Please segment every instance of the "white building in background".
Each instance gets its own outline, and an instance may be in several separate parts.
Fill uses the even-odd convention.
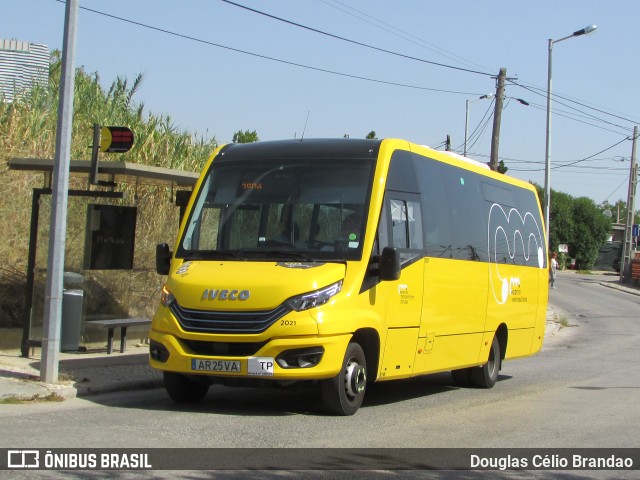
[[[0,39],[0,101],[11,102],[22,93],[29,90],[35,85],[47,85],[49,76],[50,53],[47,45],[38,44],[15,40],[6,40]]]

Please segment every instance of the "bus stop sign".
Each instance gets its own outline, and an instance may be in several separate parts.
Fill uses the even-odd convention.
[[[134,136],[132,130],[126,127],[114,126],[106,126],[101,128],[100,135],[100,151],[111,153],[123,153],[129,151],[133,144],[134,140]]]

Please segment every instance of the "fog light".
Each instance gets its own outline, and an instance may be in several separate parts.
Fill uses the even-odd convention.
[[[324,347],[312,347],[310,348],[296,349],[284,351],[276,357],[276,361],[280,367],[284,369],[299,368],[310,368],[316,366],[321,360],[324,353]]]
[[[154,360],[161,362],[166,362],[169,358],[170,354],[166,347],[160,343],[152,340],[150,342],[149,351],[150,357]]]

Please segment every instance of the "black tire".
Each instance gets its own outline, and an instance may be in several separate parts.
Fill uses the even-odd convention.
[[[196,403],[202,400],[207,394],[209,387],[207,383],[178,373],[165,371],[163,372],[164,380],[164,385],[167,392],[171,399],[177,403]]]
[[[328,411],[337,415],[348,416],[352,415],[358,410],[362,403],[365,395],[367,378],[366,369],[366,359],[363,351],[360,345],[356,343],[350,343],[347,348],[341,371],[336,377],[321,381],[321,388],[323,402]]]
[[[501,354],[500,345],[498,339],[494,336],[489,354],[488,361],[484,365],[470,369],[471,380],[474,385],[481,388],[492,388],[497,381],[501,367]]]

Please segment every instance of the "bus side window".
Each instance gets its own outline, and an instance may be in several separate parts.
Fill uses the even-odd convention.
[[[409,248],[412,249],[423,250],[424,248],[421,207],[420,203],[416,201],[408,201],[407,204],[408,221],[409,231]]]
[[[407,216],[407,209],[406,202],[401,200],[391,199],[390,201],[392,225],[392,246],[396,248],[403,249],[408,248],[408,235],[407,226],[408,221]]]
[[[388,227],[388,218],[387,209],[385,205],[382,209],[379,222],[378,229],[378,238],[377,245],[378,249],[377,254],[380,254],[384,247],[390,246],[390,243]]]
[[[424,253],[424,246],[421,207],[419,200],[392,199],[389,202],[391,217],[391,245],[401,251],[401,259],[402,263],[410,260]]]

